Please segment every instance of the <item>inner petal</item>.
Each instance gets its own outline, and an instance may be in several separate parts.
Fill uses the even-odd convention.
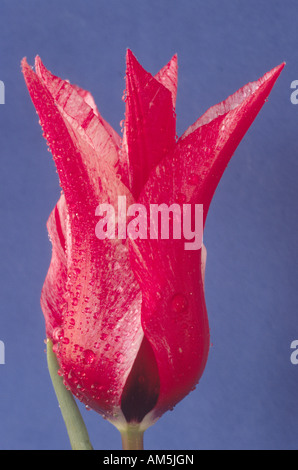
[[[132,369],[127,379],[122,395],[121,404],[121,408],[127,422],[136,422],[140,423],[146,415],[153,409],[157,402],[159,394],[160,383],[157,364],[152,348],[148,340],[144,337]]]

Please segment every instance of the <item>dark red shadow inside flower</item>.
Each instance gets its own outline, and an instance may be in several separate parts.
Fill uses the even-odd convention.
[[[146,337],[144,337],[132,369],[129,375],[122,394],[121,401],[121,408],[127,422],[135,422],[140,423],[144,418],[155,406],[158,400],[160,384],[158,368],[152,348]]]

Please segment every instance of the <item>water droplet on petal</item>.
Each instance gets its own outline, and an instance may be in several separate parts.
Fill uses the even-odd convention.
[[[88,349],[84,351],[83,356],[83,360],[85,364],[92,364],[95,358],[95,355],[93,351]]]
[[[63,339],[64,333],[64,332],[62,328],[60,327],[56,327],[53,331],[53,340],[57,342],[61,340],[62,337]]]
[[[171,301],[171,307],[173,312],[176,313],[181,313],[186,311],[188,307],[188,302],[186,296],[182,294],[178,294],[174,295]]]
[[[69,329],[70,329],[74,328],[75,324],[75,319],[74,318],[70,318],[69,323]]]
[[[123,362],[124,357],[122,353],[121,352],[117,352],[114,356],[116,362],[120,364]]]

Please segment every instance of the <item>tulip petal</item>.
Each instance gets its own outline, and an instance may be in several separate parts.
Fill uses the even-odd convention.
[[[127,50],[127,57],[126,86],[126,110],[123,143],[123,150],[126,154],[128,159],[129,173],[129,180],[127,184],[135,198],[137,199],[151,171],[170,150],[175,145],[175,116],[173,108],[172,93],[163,85],[150,74],[142,68],[130,50]],[[166,75],[162,72],[161,77]],[[169,79],[165,79],[168,83]]]
[[[157,363],[160,380],[160,390],[157,404],[151,415],[157,417],[184,397],[197,383],[205,367],[209,348],[209,329],[204,294],[204,276],[206,257],[205,247],[200,250],[185,250],[185,239],[151,240],[149,230],[147,239],[130,240],[131,264],[142,291],[142,324],[145,336],[152,346]],[[203,119],[200,126],[193,126],[178,142],[175,150],[162,160],[152,172],[137,202],[146,205],[149,214],[151,204],[179,204],[182,212],[182,204],[203,204],[205,221],[213,194],[225,168],[239,143],[264,103],[284,65],[282,65],[270,72],[253,85],[249,85],[227,100],[225,105],[220,105],[211,111],[207,122]]]
[[[64,192],[68,209],[70,215],[78,213],[85,218],[90,218],[91,212],[93,216],[96,205],[96,198],[95,185],[89,175],[90,174],[88,163],[84,160],[84,156],[76,146],[71,136],[71,127],[63,119],[51,95],[40,79],[23,58],[22,66],[24,77],[32,100],[40,119],[44,134],[50,148],[58,171],[60,182]]]
[[[280,64],[255,82],[249,83],[223,102],[211,108],[186,131],[177,143],[178,150],[189,167],[188,169],[184,163],[185,170],[180,178],[181,184],[181,191],[186,193],[188,200],[192,199],[199,200],[204,206],[204,221],[206,220],[208,209],[216,188],[229,161],[248,129],[264,104],[285,64]]]
[[[85,102],[93,111],[96,116],[100,116],[98,109],[93,97],[89,91],[85,90],[78,86],[74,84],[71,84],[72,88],[83,98]],[[42,74],[38,72],[36,68],[37,73],[40,77],[41,78],[42,78]],[[109,126],[109,125],[105,120],[103,124]]]
[[[96,104],[93,97],[89,91],[85,90],[78,86],[74,84],[70,84],[73,89],[74,90],[83,98],[85,102],[93,111],[95,115],[99,118],[100,124],[104,127],[111,138],[112,138],[117,149],[119,149],[119,148],[121,144],[121,137],[107,121],[105,121],[99,112]],[[86,117],[87,117],[89,113],[87,111],[86,113]],[[93,132],[94,136],[95,138],[95,132]],[[54,78],[58,78],[60,77],[56,77]],[[67,80],[66,83],[68,83]]]
[[[54,312],[59,307],[59,321],[64,336],[57,338],[51,334],[66,384],[79,399],[113,419],[113,414],[120,408],[121,394],[143,339],[143,333],[140,322],[141,304],[141,293],[130,266],[127,246],[120,240],[98,239],[95,234],[96,223],[95,210],[99,203],[107,203],[116,208],[118,196],[125,195],[128,205],[133,202],[132,196],[117,176],[112,166],[98,158],[92,145],[86,139],[79,126],[69,120],[62,106],[58,106],[48,90],[29,66],[24,61],[23,70],[31,97],[39,115],[45,134],[50,145],[64,191],[69,216],[70,232],[67,242],[66,256],[67,274],[66,288],[64,292],[65,268],[57,286],[59,298],[64,294],[64,305],[60,302],[53,306]],[[44,290],[43,305],[49,332],[55,325],[56,319],[46,304],[50,298],[49,290],[53,286],[58,269],[57,255],[61,244],[58,226],[54,213],[50,220],[50,230],[53,237],[53,259]]]
[[[178,63],[177,54],[175,54],[169,62],[153,77],[170,91],[172,96],[173,108],[175,109],[176,104],[177,88]]]
[[[67,277],[66,241],[67,237],[67,210],[64,196],[62,194],[56,206],[50,215],[47,224],[49,234],[52,244],[52,256],[51,261],[45,281],[42,289],[41,298],[41,305],[45,316],[46,330],[47,337],[54,341],[54,331],[59,335],[58,331],[62,325],[63,317],[63,313],[65,309],[65,297]]]
[[[58,107],[59,111],[63,111],[64,115],[69,121],[72,126],[77,128],[93,147],[99,159],[104,160],[112,166],[116,167],[118,163],[118,153],[121,142],[120,137],[104,119],[100,115],[90,93],[59,78],[46,69],[39,57],[36,57],[35,64],[36,73],[46,86]]]
[[[73,117],[66,113],[62,106],[58,106],[51,94],[24,59],[23,64],[23,71],[30,95],[38,113],[44,133],[52,152],[66,200],[70,216],[79,217],[82,223],[94,224],[94,214],[96,206],[101,202],[101,194],[105,197],[105,202],[113,202],[118,194],[128,194],[128,190],[119,180],[111,162],[104,159],[98,158],[95,148],[87,139],[81,127]],[[108,144],[104,141],[103,148]]]
[[[71,258],[68,262],[67,307],[64,315],[63,322],[64,338],[60,341],[57,354],[64,376],[66,384],[79,399],[97,411],[113,419],[116,412],[120,413],[121,395],[143,339],[143,333],[140,322],[141,302],[141,292],[131,270],[125,245],[116,241],[112,243],[108,240],[97,240],[97,244],[91,237],[85,236],[84,240],[73,244],[71,248]]]
[[[181,240],[142,240],[142,245],[135,241],[131,241],[132,249],[132,266],[142,291],[142,325],[145,336],[149,341],[154,353],[158,368],[160,382],[158,402],[153,411],[153,416],[159,416],[178,402],[196,385],[203,372],[208,356],[210,336],[204,294],[203,274],[204,270],[204,262],[201,258],[201,251],[186,251]]]

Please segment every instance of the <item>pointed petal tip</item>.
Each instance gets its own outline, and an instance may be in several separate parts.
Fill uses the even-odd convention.
[[[284,62],[283,62],[279,65],[273,68],[269,73],[273,75],[276,75],[278,77],[281,72],[285,66],[286,64],[285,60]]]
[[[40,56],[37,55],[35,58],[35,69],[36,73],[41,80],[44,81],[43,73],[45,72],[49,72],[46,68],[41,59]]]
[[[25,82],[27,86],[27,87],[29,91],[30,84],[34,79],[35,73],[32,67],[28,64],[27,59],[28,58],[24,57],[21,62],[21,70],[23,74]]]
[[[176,52],[172,57],[171,61],[176,62],[178,62],[178,55]]]
[[[128,75],[132,75],[134,73],[138,70],[143,70],[143,68],[132,51],[129,49],[127,49],[126,54],[126,72]]]
[[[285,65],[285,62],[283,62],[266,73],[254,83],[258,86],[256,87],[262,89],[267,90],[265,94],[269,95],[278,78],[282,71]]]
[[[260,84],[262,84],[262,82],[271,81],[275,82],[279,76],[286,64],[287,63],[283,62],[282,63],[270,70],[269,72],[265,73],[265,75],[259,79]]]
[[[35,60],[35,67],[37,67],[41,65],[43,65],[42,61],[39,55],[36,55]]]
[[[170,60],[167,65],[169,67],[174,71],[176,72],[174,73],[177,73],[178,65],[178,57],[177,53],[175,53]]]
[[[32,67],[28,64],[27,57],[23,57],[23,59],[21,61],[21,66],[22,70],[27,68],[31,68],[29,69],[33,70],[33,67]],[[35,68],[37,63],[42,63],[41,59],[39,55],[36,55],[35,58],[34,64]]]
[[[127,48],[126,53],[126,63],[129,64],[134,61],[136,61],[136,57],[135,56],[131,50],[132,49]]]
[[[23,74],[25,71],[25,70],[29,68],[29,65],[27,61],[27,57],[24,57],[21,61],[21,67]]]

